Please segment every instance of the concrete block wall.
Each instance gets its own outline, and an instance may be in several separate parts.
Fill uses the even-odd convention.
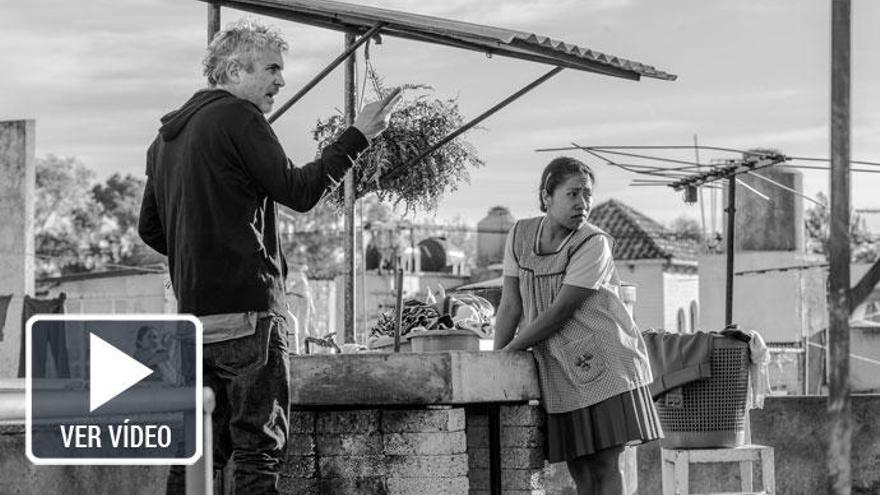
[[[290,451],[284,467],[281,485],[285,494],[337,493],[358,494],[416,493],[420,495],[445,494],[482,494],[489,490],[471,490],[467,480],[468,472],[475,474],[480,468],[488,470],[488,456],[468,445],[467,460],[455,466],[456,475],[447,477],[445,486],[436,489],[418,476],[403,476],[392,467],[406,464],[402,461],[375,462],[370,467],[362,458],[359,467],[366,476],[359,478],[322,478],[315,439],[318,413],[292,413]],[[826,460],[830,435],[826,397],[767,397],[764,409],[751,411],[753,441],[775,448],[776,486],[779,494],[804,494],[823,493],[828,483]],[[166,466],[34,466],[24,455],[24,427],[20,425],[0,426],[0,494],[22,495],[65,494],[154,494],[163,492],[167,470]],[[852,449],[852,493],[861,495],[880,494],[880,423],[876,419],[880,413],[880,395],[852,395],[853,442]],[[739,473],[738,466],[719,464],[694,467],[691,472],[692,487],[703,492],[714,489],[730,492],[738,487]],[[661,478],[659,441],[638,447],[638,495],[655,495],[661,493]],[[549,495],[575,495],[571,481],[563,478],[564,464],[549,465],[561,476],[542,475],[543,489],[512,489],[509,481],[504,495],[544,494]],[[538,464],[535,451],[516,451],[508,447],[503,456],[502,468],[515,469]],[[443,421],[442,414],[434,416],[434,433],[449,431],[452,424],[460,434],[465,427],[460,407],[447,417],[452,421]],[[419,472],[442,463],[409,461],[408,467]],[[476,427],[487,428],[488,422],[475,417],[469,418],[466,434]],[[349,436],[347,446],[369,450],[356,442]],[[366,465],[377,471],[363,471]],[[386,410],[399,415],[401,410]],[[380,415],[379,430],[381,434],[382,420]],[[334,461],[324,461],[326,467]]]
[[[113,495],[117,494],[150,495],[164,492],[168,466],[93,466],[56,465],[36,466],[25,456],[25,428],[23,424],[0,425],[0,495],[33,495],[54,494],[77,495]]]
[[[541,406],[523,404],[500,406],[501,439],[501,477],[502,493],[506,495],[544,495],[544,414]],[[483,407],[476,406],[467,409],[467,438],[469,495],[488,495],[490,488],[489,457],[489,440],[488,415]]]
[[[426,409],[375,409],[312,411],[292,411],[290,437],[287,459],[280,482],[282,493],[301,494],[345,493],[351,495],[423,495],[427,493],[439,495],[460,495],[468,492],[468,467],[464,409],[460,407],[437,407]]]

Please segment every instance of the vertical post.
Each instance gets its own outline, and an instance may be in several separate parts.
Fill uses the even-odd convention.
[[[395,319],[395,326],[393,346],[393,352],[397,353],[400,352],[400,341],[402,329],[403,294],[404,269],[403,269],[400,256],[396,254],[394,263],[395,277]]]
[[[202,456],[194,465],[187,466],[185,472],[185,489],[187,495],[206,494],[214,494],[213,483],[214,479],[213,462],[213,437],[212,414],[215,407],[215,396],[211,388],[203,387],[203,405],[202,409],[203,419]],[[189,414],[200,414],[199,410]]]
[[[355,343],[355,279],[356,270],[354,224],[354,207],[355,199],[354,170],[349,170],[344,179],[344,220],[345,224],[344,245],[345,264],[346,266],[344,284],[344,326],[343,343]],[[356,54],[352,54],[345,62],[344,87],[344,112],[347,125],[352,125],[355,119],[356,109],[356,83],[355,79],[356,69]],[[355,34],[348,32],[345,35],[345,43],[346,49],[355,43]]]
[[[207,42],[209,45],[213,38],[220,29],[220,24],[221,20],[220,13],[220,4],[209,3],[207,6]]]
[[[851,409],[849,395],[849,362],[850,340],[849,328],[850,306],[850,232],[850,87],[851,5],[850,0],[832,0],[831,79],[831,115],[830,138],[831,144],[829,262],[830,266],[829,285],[829,317],[830,387],[828,402],[828,409],[830,416],[829,442],[827,463],[829,474],[829,493],[837,495],[849,495],[851,490]]]
[[[731,175],[728,179],[728,205],[726,209],[727,217],[726,261],[727,265],[726,270],[725,314],[725,325],[728,326],[733,323],[733,300],[734,278],[735,221],[736,203],[736,179],[735,175]]]
[[[490,491],[490,495],[502,495],[502,490],[501,444],[501,431],[500,404],[496,403],[491,403],[487,405],[488,417],[489,451]]]
[[[6,322],[0,321],[0,378],[14,378],[24,367],[24,363],[19,363],[22,333],[18,330],[24,294],[34,295],[34,283],[35,261],[34,257],[35,173],[35,120],[17,120],[13,121],[0,121],[0,219],[0,295],[13,295],[6,312]]]

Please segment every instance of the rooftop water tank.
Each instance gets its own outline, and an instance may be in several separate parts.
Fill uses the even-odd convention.
[[[418,247],[420,252],[421,270],[428,272],[454,272],[453,267],[462,265],[466,259],[463,250],[454,245],[442,237],[429,237],[419,242]]]
[[[508,232],[516,222],[508,208],[501,206],[495,206],[489,210],[488,215],[477,223],[477,258],[476,262],[478,267],[485,267],[489,265],[503,262],[504,248]]]

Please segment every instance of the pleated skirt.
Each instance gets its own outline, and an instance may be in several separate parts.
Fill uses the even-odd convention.
[[[659,439],[663,437],[660,421],[649,391],[646,386],[610,398],[597,404],[565,413],[547,414],[546,454],[549,462],[555,463],[593,454],[612,447],[637,445]]]

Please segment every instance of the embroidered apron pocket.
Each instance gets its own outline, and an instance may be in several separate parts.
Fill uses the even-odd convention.
[[[591,334],[583,338],[568,343],[562,348],[563,361],[571,378],[578,383],[589,383],[599,378],[606,371],[606,364],[604,359],[601,355],[595,336]]]

